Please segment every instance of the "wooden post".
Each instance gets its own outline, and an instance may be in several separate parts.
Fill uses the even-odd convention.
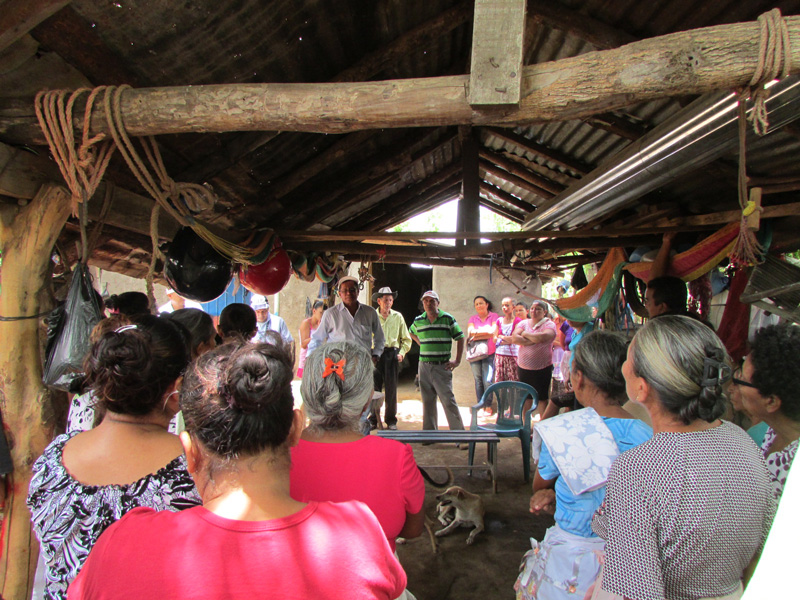
[[[480,179],[478,169],[479,165],[478,152],[478,143],[470,128],[464,128],[462,138],[462,193],[458,204],[457,225],[457,231],[480,231],[479,197],[480,193]],[[466,240],[466,246],[476,246],[480,244],[480,240]],[[456,245],[464,245],[464,241],[457,240]]]
[[[514,105],[519,103],[522,94],[521,90],[523,58],[523,45],[525,22],[525,0],[476,0],[473,24],[473,33],[468,100],[471,105]]]
[[[26,503],[32,465],[52,438],[52,426],[47,419],[48,393],[42,382],[42,370],[39,339],[39,318],[0,322],[0,334],[5,350],[0,357],[0,404],[15,470],[7,476],[7,492],[5,514],[0,532],[0,596],[6,600],[26,600],[30,599],[38,553],[38,545],[31,529],[30,516]],[[41,312],[40,298],[50,273],[49,266],[52,248],[70,212],[70,196],[66,189],[55,185],[45,185],[30,203],[23,207],[8,205],[0,206],[0,249],[2,253],[2,293],[0,297],[0,315],[7,317],[35,315]]]

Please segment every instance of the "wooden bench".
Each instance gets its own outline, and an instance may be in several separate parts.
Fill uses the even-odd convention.
[[[486,431],[462,430],[382,430],[374,432],[379,437],[396,440],[405,443],[421,443],[426,444],[439,443],[470,444],[487,443],[487,465],[419,465],[422,469],[446,466],[452,469],[468,469],[470,473],[474,469],[484,469],[488,471],[492,481],[493,492],[497,494],[497,480],[496,476],[497,456],[497,445],[500,438],[496,433]]]

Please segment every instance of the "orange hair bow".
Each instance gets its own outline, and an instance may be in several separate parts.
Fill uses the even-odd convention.
[[[326,378],[333,373],[335,373],[339,377],[341,381],[345,381],[344,371],[344,367],[346,363],[346,359],[344,358],[335,363],[331,358],[327,357],[325,359],[325,368],[323,374],[323,378]]]

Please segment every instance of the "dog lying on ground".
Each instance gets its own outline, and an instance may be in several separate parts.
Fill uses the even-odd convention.
[[[454,529],[460,526],[474,526],[466,541],[467,545],[471,545],[478,533],[484,530],[484,521],[485,509],[481,498],[477,495],[469,492],[458,486],[449,487],[445,492],[435,497],[440,502],[437,506],[437,516],[439,520],[445,527],[435,533],[436,538],[449,534]]]
[[[445,489],[453,483],[454,477],[452,471],[449,467],[445,467],[447,474],[447,480],[441,483],[434,480],[422,467],[417,467],[424,479],[434,487],[441,489]],[[424,518],[424,526],[429,536],[433,554],[438,553],[438,542],[435,536],[433,528],[435,521],[425,513]],[[406,538],[397,538],[396,543],[401,544],[407,543]]]

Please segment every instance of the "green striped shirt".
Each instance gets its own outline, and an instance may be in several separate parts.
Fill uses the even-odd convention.
[[[420,339],[420,362],[441,362],[450,360],[452,345],[452,340],[457,340],[464,337],[464,333],[452,315],[440,310],[438,316],[432,324],[425,313],[416,317],[409,331]]]

